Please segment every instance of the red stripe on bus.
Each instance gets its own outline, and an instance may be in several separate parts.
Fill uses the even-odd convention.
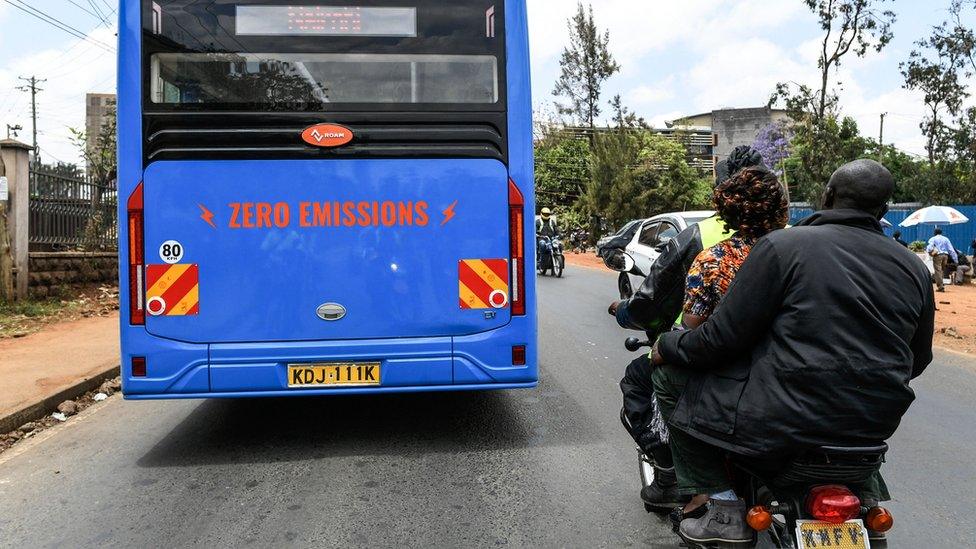
[[[469,289],[485,303],[489,303],[489,296],[495,289],[486,283],[467,263],[462,261],[459,268],[459,278]]]
[[[508,262],[503,259],[486,259],[482,260],[485,264],[500,280],[505,281],[506,285],[508,285],[509,276],[508,267]]]
[[[166,304],[167,312],[177,305],[199,282],[198,269],[198,265],[193,265],[185,271],[182,276],[163,292],[162,297]]]

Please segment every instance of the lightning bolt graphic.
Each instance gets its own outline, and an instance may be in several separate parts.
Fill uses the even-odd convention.
[[[212,227],[216,229],[217,227],[213,220],[214,218],[214,213],[209,210],[202,204],[198,204],[198,206],[201,210],[200,218],[202,219]]]
[[[454,209],[457,204],[457,199],[451,205],[442,212],[444,216],[441,226],[447,224],[455,215]]]

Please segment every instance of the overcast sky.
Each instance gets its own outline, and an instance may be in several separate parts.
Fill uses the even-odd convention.
[[[611,49],[624,70],[609,81],[603,98],[621,93],[627,106],[657,125],[677,117],[724,107],[753,107],[765,104],[777,81],[815,82],[818,75],[816,61],[819,28],[801,0],[593,0],[598,23],[611,32]],[[84,92],[114,92],[114,54],[44,23],[2,2],[0,10],[0,132],[5,132],[6,124],[22,124],[21,140],[30,141],[29,94],[16,90],[18,76],[36,75],[47,79],[39,96],[39,141],[44,160],[78,161],[78,155],[68,140],[68,127],[84,127]],[[914,41],[927,35],[932,26],[944,20],[949,0],[897,0],[891,3],[899,14],[893,43],[882,53],[848,61],[834,79],[842,83],[843,112],[857,118],[863,133],[876,137],[880,112],[888,112],[885,140],[915,154],[925,152],[918,128],[924,110],[919,95],[903,90],[898,64],[907,58]],[[552,87],[558,72],[558,57],[567,40],[566,22],[577,6],[573,0],[529,0],[535,103],[542,110],[552,103]],[[108,17],[108,25],[66,0],[23,0],[88,34],[92,39],[115,45],[115,0],[93,0]],[[74,2],[94,12],[87,0],[78,0]]]

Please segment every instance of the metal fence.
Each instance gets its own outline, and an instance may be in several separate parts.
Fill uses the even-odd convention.
[[[924,206],[923,204],[894,204],[884,218],[894,226],[885,229],[885,233],[890,236],[896,230],[902,232],[902,239],[908,242],[919,241],[926,241],[933,236],[934,225],[919,225],[907,228],[898,225],[916,210]],[[962,251],[969,252],[971,243],[976,237],[976,205],[952,205],[971,220],[967,223],[940,227],[956,248]],[[813,213],[813,209],[807,205],[794,205],[791,209],[791,223],[794,223]]]
[[[99,184],[81,175],[41,166],[32,166],[30,170],[29,205],[29,247],[33,251],[78,250],[113,250],[117,248],[116,220],[117,191],[114,180],[108,184]]]

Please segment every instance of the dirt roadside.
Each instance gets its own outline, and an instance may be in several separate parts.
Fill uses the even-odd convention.
[[[935,346],[953,351],[976,355],[976,285],[947,286],[946,293],[936,293],[937,302]],[[567,265],[611,272],[593,252],[583,254],[567,253]]]

